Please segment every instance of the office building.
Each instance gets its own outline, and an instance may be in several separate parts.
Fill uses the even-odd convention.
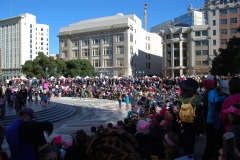
[[[49,54],[49,26],[44,24],[36,24],[36,16],[26,13],[18,16],[0,20],[0,37],[1,59],[1,68],[6,78],[8,78],[16,76],[16,77],[21,75],[21,66],[28,60],[33,60],[38,54],[38,52],[42,52],[47,55]]]
[[[163,30],[168,29],[169,25],[174,25],[174,21],[170,20],[167,21],[162,23],[161,23],[150,28],[150,32],[153,33],[159,33],[160,30]]]
[[[154,33],[149,33],[142,28],[142,22],[135,14],[125,15],[118,13],[117,15],[93,19],[81,21],[70,25],[66,27],[60,28],[59,39],[59,48],[60,52],[59,57],[66,60],[77,59],[87,59],[102,76],[121,76],[123,75],[128,76],[161,75],[161,59],[162,61],[161,37]]]
[[[205,0],[205,11],[207,24],[211,26],[211,41],[210,45],[214,46],[212,51],[214,55],[220,54],[218,52],[219,47],[220,48],[226,48],[226,45],[230,38],[234,37],[235,36],[239,37],[240,35],[237,31],[237,29],[240,25],[240,0]]]
[[[159,34],[162,38],[163,50],[163,76],[167,76],[171,77],[185,75],[191,75],[195,74],[199,75],[203,75],[208,73],[210,69],[212,55],[208,52],[211,50],[211,46],[209,44],[210,39],[209,34],[210,27],[207,25],[200,25],[196,26],[188,27],[176,26],[172,26],[165,30],[160,30]]]

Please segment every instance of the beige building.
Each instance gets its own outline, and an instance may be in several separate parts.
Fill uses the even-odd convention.
[[[234,37],[235,36],[239,37],[240,35],[237,31],[237,29],[240,25],[240,0],[205,0],[205,12],[207,23],[211,28],[210,35],[212,38],[210,45],[212,46],[212,50],[211,52],[215,55],[219,54],[218,53],[218,49],[221,48],[226,48],[226,45],[230,38]]]
[[[209,35],[210,26],[206,25],[200,25],[196,26],[189,27],[175,26],[169,26],[169,28],[165,30],[160,30],[159,34],[162,38],[163,50],[163,76],[168,76],[172,77],[176,76],[197,74],[198,75],[202,75],[208,73],[210,69],[211,62],[213,55],[209,51],[212,49],[208,42],[212,39]]]
[[[162,69],[161,69],[162,53],[161,37],[155,33],[149,33],[142,28],[142,22],[135,14],[125,15],[120,13],[116,15],[81,21],[70,25],[66,27],[60,28],[59,39],[59,57],[66,60],[77,59],[87,59],[94,66],[95,70],[106,76],[119,76],[123,75],[130,76],[157,75],[161,75]]]

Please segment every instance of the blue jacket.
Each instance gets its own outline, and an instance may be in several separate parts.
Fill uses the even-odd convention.
[[[17,118],[12,124],[6,128],[6,140],[9,145],[10,150],[11,154],[11,160],[38,160],[38,156],[34,146],[33,142],[25,142],[20,139],[18,132],[18,129],[19,125],[24,121],[20,118]]]
[[[215,103],[222,101],[226,98],[225,94],[224,96],[219,96],[217,91],[215,90],[210,90],[208,94],[208,113],[206,122],[210,124],[214,124],[215,122],[215,118],[214,118],[216,114],[217,113],[213,113],[216,112],[215,108],[214,108]],[[217,115],[218,115],[221,113],[219,112]]]

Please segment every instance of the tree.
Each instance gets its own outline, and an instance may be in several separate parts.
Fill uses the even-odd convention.
[[[232,74],[240,73],[240,38],[238,37],[234,37],[230,39],[227,44],[227,48],[223,49],[220,48],[219,50],[220,54],[212,61],[212,66],[211,73],[214,75],[225,75],[229,74],[234,75]]]
[[[34,77],[39,78],[46,77],[46,68],[48,68],[48,76],[55,76],[54,73],[55,68],[57,68],[57,72],[61,75],[64,75],[65,77],[70,76],[74,77],[77,76],[92,76],[96,75],[94,68],[88,60],[80,60],[80,59],[65,61],[62,59],[56,59],[56,60],[52,57],[48,57],[41,52],[39,52],[37,57],[32,61],[31,60],[27,61],[26,61],[24,65],[22,65],[22,72],[28,77]]]

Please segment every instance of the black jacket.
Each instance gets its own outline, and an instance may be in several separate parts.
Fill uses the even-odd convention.
[[[65,155],[64,160],[87,160],[87,153],[86,155],[87,150],[87,146],[85,145],[73,145],[75,146],[70,146],[66,151]]]

